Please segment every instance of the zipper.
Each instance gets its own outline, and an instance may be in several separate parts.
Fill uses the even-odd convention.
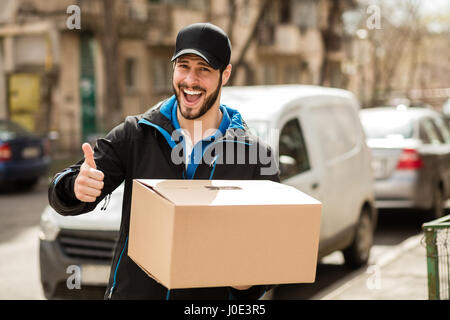
[[[126,239],[126,240],[120,255],[119,258],[118,263],[117,261],[116,267],[114,272],[113,283],[110,290],[108,297],[109,300],[111,300],[113,292],[116,286],[116,281],[118,269],[119,266],[124,253],[125,249],[127,245],[128,239],[128,235]]]
[[[212,167],[212,170],[210,174],[209,180],[213,180],[212,179],[215,171],[216,165],[217,156],[214,160],[214,162],[210,164],[210,167]]]
[[[213,142],[206,146],[206,147],[202,152],[202,160],[206,150],[207,150],[214,145],[221,143],[237,143],[247,145],[247,146],[251,146],[252,144],[245,142],[238,141],[234,140],[220,140]],[[209,165],[210,169],[212,166],[212,171],[211,171],[209,179],[211,180],[213,176],[215,170],[217,158],[221,155],[215,155],[214,159],[213,160]],[[198,164],[192,175],[192,179],[195,179],[195,173],[197,172]]]
[[[104,202],[104,203],[100,210],[102,211],[106,211],[106,209],[110,201],[111,195],[111,193],[110,193],[105,197]]]

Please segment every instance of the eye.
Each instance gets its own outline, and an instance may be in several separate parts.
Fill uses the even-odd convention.
[[[184,63],[178,63],[177,66],[178,68],[187,69],[188,67],[188,65]]]
[[[201,71],[207,72],[210,72],[210,69],[205,67],[203,67],[202,66]]]

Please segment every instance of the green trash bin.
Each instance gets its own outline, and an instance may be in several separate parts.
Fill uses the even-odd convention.
[[[449,249],[450,245],[450,214],[441,218],[423,224],[422,229],[424,231],[425,237],[427,261],[428,279],[428,295],[430,300],[450,300],[450,268],[449,257],[450,253]]]

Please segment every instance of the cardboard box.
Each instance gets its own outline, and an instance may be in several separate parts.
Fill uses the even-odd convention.
[[[133,187],[128,254],[147,274],[169,289],[181,288],[296,283],[310,283],[315,281],[320,225],[321,203],[313,198],[292,187],[266,180],[151,180],[137,179],[133,181]]]

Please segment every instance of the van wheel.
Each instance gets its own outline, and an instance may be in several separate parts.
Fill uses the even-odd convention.
[[[370,251],[373,244],[373,232],[374,234],[373,222],[371,218],[370,209],[366,207],[362,211],[357,225],[355,234],[354,239],[350,246],[343,250],[344,257],[346,266],[352,269],[356,269],[367,264],[369,259]]]

